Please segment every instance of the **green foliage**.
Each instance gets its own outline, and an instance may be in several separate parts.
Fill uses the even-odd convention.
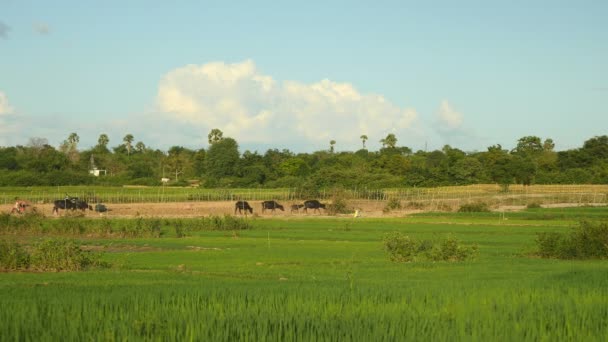
[[[104,266],[105,264],[99,260],[103,254],[87,251],[83,251],[74,241],[58,239],[46,239],[34,245],[31,254],[31,262],[30,267],[37,270],[46,271],[79,271],[94,266]]]
[[[476,257],[478,249],[477,244],[469,247],[461,245],[460,241],[451,235],[437,242],[429,240],[418,240],[411,237],[400,232],[393,232],[385,236],[383,241],[385,249],[389,255],[390,260],[396,262],[436,261],[444,261],[455,262],[464,261]]]
[[[47,239],[36,243],[31,248],[30,253],[18,243],[0,240],[0,270],[10,271],[21,270],[54,271],[79,271],[91,267],[105,267],[110,266],[106,263],[101,261],[102,253],[96,253],[88,251],[83,251],[74,241],[57,239]]]
[[[396,198],[390,198],[387,203],[383,209],[383,213],[387,213],[393,210],[398,210],[402,208],[401,202]]]
[[[353,209],[348,202],[349,199],[347,194],[344,190],[340,189],[332,189],[331,203],[327,205],[327,210],[328,214],[332,215],[341,214],[352,213]]]
[[[573,229],[569,234],[553,232],[539,233],[536,240],[539,256],[546,258],[571,259],[591,259],[595,258],[604,259],[608,258],[608,222],[604,222],[596,223],[588,221],[581,221],[579,226]]]
[[[0,270],[5,271],[16,270],[20,270],[29,268],[30,262],[30,257],[28,253],[17,243],[12,241],[7,241],[1,238],[0,243]]]
[[[470,203],[462,205],[461,206],[458,211],[459,212],[466,212],[470,213],[475,212],[487,212],[491,211],[487,203],[483,202],[473,202],[475,203]]]
[[[528,209],[536,209],[541,208],[541,204],[537,202],[531,202],[526,205],[527,210]]]

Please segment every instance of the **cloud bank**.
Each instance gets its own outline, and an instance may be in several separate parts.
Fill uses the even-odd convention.
[[[158,86],[157,101],[158,109],[174,121],[195,126],[204,131],[213,128],[219,128],[228,136],[235,137],[238,141],[258,143],[278,143],[303,139],[315,147],[327,145],[330,139],[337,140],[339,145],[345,146],[360,142],[359,135],[367,134],[372,144],[391,132],[412,136],[418,121],[418,115],[414,109],[399,107],[378,94],[361,94],[352,84],[334,82],[326,79],[310,84],[293,81],[278,81],[260,72],[252,61],[247,61],[231,64],[216,62],[199,65],[189,65],[172,70],[163,76]]]

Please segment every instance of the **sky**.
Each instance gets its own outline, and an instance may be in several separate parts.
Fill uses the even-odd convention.
[[[368,136],[367,147],[375,151],[386,134],[395,133],[399,145],[418,150],[440,149],[447,144],[468,152],[483,151],[495,143],[513,149],[519,138],[531,135],[554,140],[557,150],[579,148],[587,138],[608,134],[608,1],[515,0],[511,1],[198,1],[52,1],[0,0],[0,146],[26,145],[31,137],[45,138],[56,147],[74,131],[80,136],[80,148],[92,147],[103,132],[110,137],[110,146],[118,146],[127,133],[152,148],[166,149],[176,145],[191,148],[207,148],[207,132],[216,127],[237,140],[241,151],[276,148],[305,153],[328,148],[332,139],[338,152],[361,149],[361,135]]]

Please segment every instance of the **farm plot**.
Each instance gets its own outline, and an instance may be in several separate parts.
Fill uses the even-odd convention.
[[[604,220],[606,208],[549,209],[544,217],[539,210],[518,213],[510,220],[499,220],[498,214],[450,214],[415,216],[404,218],[336,218],[250,219],[253,229],[234,231],[194,231],[180,238],[172,231],[171,221],[164,222],[158,238],[103,238],[78,235],[71,236],[88,249],[107,250],[103,258],[111,267],[80,272],[38,273],[5,273],[0,276],[0,330],[5,340],[77,340],[90,339],[123,340],[385,340],[571,340],[602,341],[608,333],[607,263],[603,260],[565,261],[539,258],[533,255],[537,233],[568,231],[582,216]],[[382,238],[395,230],[420,239],[435,239],[450,234],[466,244],[479,246],[478,258],[465,262],[391,262],[383,249]],[[21,242],[36,241],[40,236],[18,236]]]

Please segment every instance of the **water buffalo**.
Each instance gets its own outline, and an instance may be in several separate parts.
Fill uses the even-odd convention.
[[[292,214],[295,210],[295,212],[299,212],[299,209],[304,207],[304,205],[302,204],[294,204],[292,205],[291,206],[291,210]]]
[[[262,213],[264,213],[266,209],[269,209],[273,211],[274,213],[275,209],[279,209],[282,211],[284,211],[284,207],[275,201],[274,200],[272,201],[263,201],[262,204]]]
[[[306,202],[305,200],[303,207],[304,207],[304,211],[308,214],[307,209],[314,209],[313,212],[317,210],[320,214],[320,208],[326,209],[326,205],[322,203],[321,203],[317,200],[307,200]]]
[[[242,211],[245,210],[245,214],[246,216],[248,210],[251,213],[253,213],[253,209],[249,204],[247,201],[237,201],[235,204],[235,209],[234,213],[235,215],[238,209],[240,215],[241,213],[242,215]]]
[[[74,210],[78,209],[84,211],[87,209],[93,210],[92,206],[88,205],[86,201],[75,198],[68,198],[61,200],[55,200],[52,212],[54,214],[58,214],[58,209],[70,210]]]

